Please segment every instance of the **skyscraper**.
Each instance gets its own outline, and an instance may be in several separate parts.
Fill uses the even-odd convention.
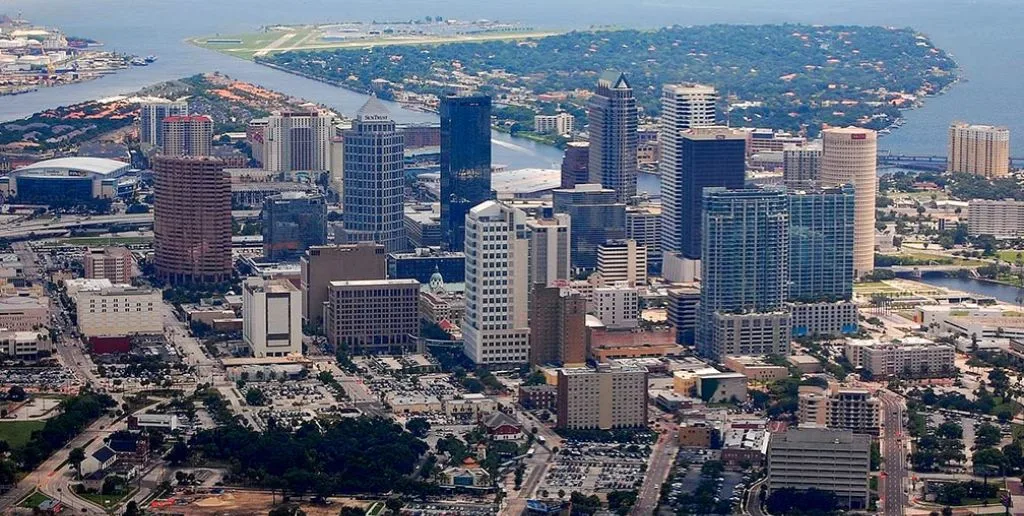
[[[702,193],[705,188],[718,187],[733,189],[743,188],[745,181],[745,134],[726,128],[673,129],[674,117],[670,114],[667,120],[663,121],[662,136],[661,188],[662,198],[662,237],[661,250],[666,255],[665,268],[670,269],[669,255],[693,262],[701,258],[701,227]],[[693,273],[683,275],[689,278]]]
[[[530,233],[529,264],[529,283],[532,289],[535,285],[546,286],[558,280],[571,280],[571,241],[570,218],[567,214],[550,214],[546,217],[527,218],[526,226]]]
[[[851,184],[839,187],[792,190],[788,193],[790,226],[789,233],[789,286],[788,299],[800,301],[850,300],[854,278],[853,255],[855,194]]]
[[[659,135],[659,141],[664,141],[661,137],[666,134],[670,137],[670,141],[676,141],[680,130],[716,126],[716,104],[718,100],[718,94],[713,86],[700,84],[685,83],[681,84],[672,84],[663,86],[662,95],[661,131]]]
[[[162,153],[167,156],[211,156],[213,129],[213,120],[207,115],[176,115],[164,118],[162,122],[163,128],[163,138]]]
[[[343,201],[344,241],[348,243],[363,241],[373,241],[384,245],[387,253],[404,250],[408,247],[405,235],[403,206],[405,181],[404,172],[404,138],[402,132],[398,131],[385,106],[375,97],[371,97],[357,113],[352,129],[344,133],[344,194]]]
[[[597,184],[582,184],[570,189],[553,189],[553,205],[555,213],[564,213],[570,215],[572,258],[573,268],[592,269],[597,266],[597,250],[600,245],[609,240],[623,240],[626,234],[625,223],[625,204],[617,200],[617,195],[615,191]]]
[[[787,354],[790,335],[789,315],[782,310],[788,290],[788,256],[789,238],[788,201],[785,189],[739,189],[709,188],[704,191],[702,216],[703,220],[701,269],[702,275],[699,326],[697,334],[697,350],[704,355],[719,360],[726,356],[745,355]]]
[[[328,170],[330,162],[330,140],[334,136],[332,125],[334,118],[329,112],[277,112],[267,118],[267,124],[263,131],[263,158],[264,170],[279,172],[304,171],[319,171]]]
[[[877,135],[875,131],[853,127],[831,128],[821,131],[823,140],[820,183],[824,186],[838,186],[851,183],[854,187],[855,203],[854,242],[854,274],[859,277],[873,270],[874,257],[876,196],[878,181],[876,173],[877,157]]]
[[[230,176],[225,172],[223,160],[210,157],[181,157],[159,156],[154,161],[154,229],[155,265],[158,275],[172,282],[219,282],[228,280],[232,274],[231,237],[232,233]]]
[[[597,183],[616,192],[616,200],[621,203],[629,203],[637,192],[637,159],[638,127],[637,107],[632,88],[622,72],[607,71],[599,77],[597,88],[587,105],[589,124],[589,171],[590,183]]]
[[[1009,154],[1010,134],[1008,128],[985,125],[973,125],[960,122],[956,122],[951,125],[949,129],[948,171],[968,173],[990,178],[1005,177],[1009,172]]]
[[[586,184],[589,180],[589,142],[567,142],[561,165],[560,187],[564,189],[570,189],[579,184]]]
[[[528,362],[530,349],[529,341],[530,329],[528,324],[529,268],[529,235],[526,227],[527,219],[525,212],[498,201],[489,200],[472,208],[466,218],[465,259],[465,311],[462,324],[465,355],[476,364],[520,364]]]
[[[317,326],[321,324],[326,303],[328,299],[328,288],[331,281],[372,280],[383,280],[386,276],[385,248],[380,244],[369,242],[361,242],[357,244],[314,246],[306,250],[300,261],[300,285],[303,296],[303,318],[306,324]]]
[[[165,99],[156,99],[140,103],[140,116],[139,137],[142,144],[161,148],[163,144],[163,128],[162,121],[166,118],[172,116],[183,116],[188,115],[189,107],[187,101],[183,100],[174,101]]]
[[[464,246],[464,231],[465,217],[469,209],[491,197],[491,151],[490,134],[491,98],[487,96],[444,96],[440,104],[441,134],[440,178],[441,200],[441,220],[442,242],[450,251],[461,251]]]
[[[264,257],[274,260],[296,258],[311,246],[323,245],[327,243],[327,214],[326,201],[322,195],[302,192],[287,192],[266,198],[261,214]]]
[[[789,144],[785,145],[783,152],[783,179],[786,185],[797,187],[804,185],[809,181],[817,181],[820,176],[820,166],[822,150],[820,141],[803,145]]]

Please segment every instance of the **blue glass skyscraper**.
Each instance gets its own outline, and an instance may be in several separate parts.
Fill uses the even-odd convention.
[[[490,132],[491,98],[487,96],[446,96],[441,99],[440,107],[441,133],[440,182],[442,244],[450,251],[462,251],[464,247],[465,216],[471,208],[491,198],[491,153]]]

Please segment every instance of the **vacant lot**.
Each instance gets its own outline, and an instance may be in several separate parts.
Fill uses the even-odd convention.
[[[0,421],[0,440],[6,441],[12,448],[17,448],[22,446],[28,442],[31,436],[32,432],[42,429],[45,423],[42,421]]]

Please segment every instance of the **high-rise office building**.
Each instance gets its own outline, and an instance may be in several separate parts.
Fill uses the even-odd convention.
[[[847,300],[851,298],[854,279],[853,255],[855,194],[851,184],[838,187],[789,190],[789,290],[787,298],[796,301],[826,301]]]
[[[404,137],[402,131],[398,131],[386,107],[375,97],[371,97],[357,113],[352,129],[344,133],[344,196],[343,200],[344,242],[372,241],[383,244],[387,252],[397,252],[408,248],[404,225]]]
[[[167,156],[209,156],[212,152],[213,122],[211,117],[204,115],[180,115],[165,117],[162,122],[163,127],[162,134],[163,140],[162,153]]]
[[[158,156],[154,161],[154,229],[155,267],[158,274],[172,282],[220,282],[229,279],[232,271],[231,240],[232,232],[230,175],[224,170],[224,161],[210,157],[180,157]]]
[[[878,181],[876,172],[877,160],[877,135],[875,131],[853,127],[845,128],[829,128],[822,131],[823,142],[821,164],[821,182],[823,186],[838,186],[851,183],[854,187],[855,205],[854,242],[854,274],[859,277],[873,270],[874,265],[876,196]]]
[[[570,189],[579,184],[585,184],[589,182],[589,142],[567,142],[561,165],[560,186],[563,189]]]
[[[133,268],[134,260],[131,251],[124,247],[108,247],[104,248],[92,248],[87,250],[83,258],[85,278],[96,279],[108,279],[114,284],[130,284],[134,274]]]
[[[667,259],[671,255],[676,261],[684,260],[692,264],[684,266],[692,271],[681,273],[682,279],[691,280],[699,268],[694,262],[701,258],[701,227],[702,193],[705,188],[718,187],[733,189],[743,188],[745,180],[745,156],[746,134],[725,128],[671,129],[672,119],[663,122],[663,134],[659,136],[662,147],[661,178],[662,210],[662,235],[661,250],[666,257],[665,268],[669,269],[673,260]],[[671,277],[677,276],[667,269],[665,274]]]
[[[704,190],[701,269],[702,275],[699,326],[697,334],[697,350],[705,356],[721,360],[727,356],[746,355],[787,354],[790,336],[789,317],[782,309],[788,290],[788,256],[789,238],[788,201],[785,189],[739,189],[710,188]]]
[[[321,324],[330,281],[359,280],[383,280],[386,275],[384,246],[373,242],[362,242],[357,244],[316,246],[308,248],[300,261],[300,285],[303,295],[303,318],[307,324],[317,326]]]
[[[183,100],[174,101],[165,99],[157,99],[140,103],[140,116],[139,135],[141,144],[157,147],[163,147],[163,120],[168,117],[175,116],[185,116],[189,114],[189,107],[187,101]]]
[[[870,435],[854,433],[848,430],[829,430],[818,428],[799,428],[771,434],[767,454],[769,494],[780,489],[790,488],[800,491],[813,488],[834,493],[840,504],[851,509],[865,509],[869,501],[870,448],[872,439]]]
[[[465,271],[466,304],[462,327],[465,355],[476,364],[520,364],[528,362],[530,329],[528,323],[529,271],[529,234],[526,226],[527,214],[502,202],[490,200],[471,208],[466,220]]]
[[[957,122],[951,125],[949,129],[948,158],[948,171],[968,173],[990,178],[1004,177],[1009,174],[1010,164],[1009,148],[1010,144],[1009,128],[986,125],[975,125]]]
[[[783,151],[783,182],[788,186],[798,187],[810,181],[819,180],[822,149],[820,142],[813,142],[802,145],[792,144],[785,145]]]
[[[571,249],[572,264],[573,268],[594,269],[597,265],[597,247],[609,240],[620,240],[626,237],[625,222],[625,204],[617,200],[617,195],[614,190],[595,184],[579,184],[571,189],[553,189],[553,208],[556,213],[564,213],[570,215],[571,235]]]
[[[546,286],[558,280],[571,280],[571,232],[569,216],[564,214],[554,214],[548,213],[548,217],[532,217],[527,219],[526,226],[529,232],[530,243],[529,250],[529,284],[532,288],[537,285]]]
[[[263,158],[264,170],[279,172],[306,171],[319,171],[328,170],[330,162],[330,140],[334,136],[332,125],[335,117],[327,112],[277,112],[267,118],[267,124],[263,131]]]
[[[595,370],[585,367],[560,369],[558,373],[557,418],[557,427],[565,429],[608,429],[640,427],[647,424],[648,390],[647,380],[648,372],[643,366],[599,364]]]
[[[621,203],[630,203],[637,191],[637,176],[638,112],[633,90],[622,72],[607,71],[599,77],[596,91],[587,104],[589,127],[588,132],[590,145],[589,154],[589,182],[599,184],[616,192],[616,200]]]
[[[587,301],[579,292],[566,287],[534,285],[530,300],[530,362],[535,365],[552,364],[585,364],[587,355],[586,344],[586,323]]]
[[[261,214],[264,257],[274,260],[291,259],[299,257],[308,247],[327,244],[327,206],[323,195],[303,192],[286,192],[266,198]]]
[[[442,242],[448,250],[461,251],[464,245],[464,231],[465,217],[469,209],[491,197],[491,98],[487,96],[444,96],[440,104],[441,133],[440,180]]]
[[[660,116],[661,130],[659,134],[659,142],[663,142],[662,136],[668,135],[671,141],[675,141],[681,130],[716,126],[716,104],[718,100],[718,94],[713,86],[699,84],[685,83],[664,85],[662,91],[662,111]],[[663,153],[662,159],[666,158]]]
[[[242,306],[243,316],[243,340],[250,348],[255,358],[284,357],[291,355],[302,355],[301,292],[290,282],[282,279],[272,280],[265,280],[261,278],[248,278],[243,286]]]
[[[644,246],[647,251],[647,263],[661,263],[661,219],[662,211],[660,203],[643,203],[626,207],[626,228],[627,238],[634,240],[640,245]]]

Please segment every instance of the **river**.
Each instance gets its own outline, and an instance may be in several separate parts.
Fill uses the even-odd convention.
[[[811,23],[910,26],[929,34],[937,45],[955,54],[969,80],[957,85],[946,95],[927,100],[925,107],[907,113],[907,125],[882,140],[880,147],[910,154],[945,154],[947,124],[958,119],[1009,126],[1014,133],[1024,135],[1024,96],[1017,91],[1024,80],[1024,11],[1017,0],[870,0],[844,2],[837,0],[717,0],[643,0],[628,2],[617,0],[498,0],[490,2],[471,0],[430,1],[426,0],[291,0],[173,0],[8,0],[3,7],[12,16],[20,12],[32,22],[63,28],[69,34],[98,39],[111,49],[139,55],[159,55],[158,63],[86,83],[0,98],[0,120],[17,119],[45,108],[133,91],[149,84],[215,69],[240,79],[326,104],[342,113],[352,114],[365,99],[361,95],[191,46],[183,40],[198,35],[241,33],[274,23],[311,23],[343,20],[410,19],[429,15],[468,19],[488,18],[521,21],[539,28],[578,29],[598,25],[649,28],[672,24],[807,22]],[[494,162],[512,167],[549,167],[560,159],[558,151],[515,139],[515,145],[528,151],[495,145]],[[395,119],[402,122],[432,120],[434,115],[394,108]],[[1024,144],[1015,139],[1014,154],[1024,154]]]
[[[974,278],[965,279],[953,276],[948,276],[938,273],[929,273],[924,275],[919,281],[931,285],[966,292],[974,293],[989,296],[1004,302],[1013,304],[1017,304],[1018,289],[1012,286],[973,279]]]

